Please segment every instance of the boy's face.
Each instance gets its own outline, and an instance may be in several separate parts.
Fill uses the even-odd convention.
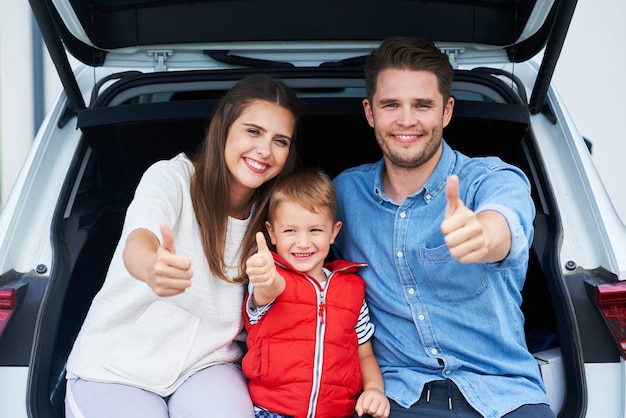
[[[329,208],[323,207],[317,212],[311,212],[294,202],[284,202],[276,207],[272,222],[266,222],[266,226],[272,242],[276,247],[277,253],[293,267],[299,271],[306,273],[320,281],[324,281],[326,278],[322,269],[324,261],[330,250],[330,246],[334,241],[341,227],[341,222],[333,222]]]

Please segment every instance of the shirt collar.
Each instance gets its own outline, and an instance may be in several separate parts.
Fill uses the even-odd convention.
[[[430,203],[440,192],[445,191],[445,186],[447,178],[452,174],[456,163],[456,154],[444,140],[442,140],[442,154],[438,163],[434,171],[429,178],[422,189],[418,190],[414,194],[407,197],[409,200],[421,195],[426,203]],[[376,163],[376,174],[373,187],[373,192],[381,204],[384,202],[394,202],[385,194],[383,186],[383,179],[385,166],[384,157]]]

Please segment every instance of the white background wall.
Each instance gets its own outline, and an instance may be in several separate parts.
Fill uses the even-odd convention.
[[[626,170],[626,139],[624,135],[626,122],[626,59],[624,43],[626,39],[626,0],[579,0],[563,51],[557,65],[554,80],[557,90],[566,103],[571,114],[581,134],[593,142],[593,159],[617,210],[623,220],[626,220],[626,194],[625,190]]]
[[[17,176],[23,161],[30,148],[35,134],[34,130],[32,56],[32,16],[30,6],[27,0],[0,0],[0,205],[4,202]],[[44,64],[45,111],[51,106],[61,87],[54,68],[48,57],[44,46],[46,57]]]
[[[621,217],[626,220],[626,194],[623,190],[626,170],[626,139],[622,137],[626,118],[626,63],[624,43],[626,36],[626,0],[579,0],[566,42],[555,72],[554,83],[560,95],[564,98],[581,134],[592,141],[594,161]],[[0,0],[0,158],[1,178],[0,189],[2,201],[6,198],[34,136],[33,130],[31,56],[31,16],[27,0]],[[56,95],[61,83],[52,75],[48,75],[45,81],[46,110]],[[54,74],[53,70],[48,68],[47,74]]]

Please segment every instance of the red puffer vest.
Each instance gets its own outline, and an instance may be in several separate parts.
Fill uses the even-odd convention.
[[[258,323],[252,326],[246,321],[248,351],[242,362],[243,371],[249,380],[249,389],[253,403],[274,412],[299,418],[353,418],[357,398],[361,391],[361,372],[358,354],[358,342],[355,330],[365,293],[364,281],[355,272],[365,264],[338,260],[325,264],[331,272],[324,291],[315,279],[294,270],[277,254],[273,254],[279,272],[286,280],[286,288]]]

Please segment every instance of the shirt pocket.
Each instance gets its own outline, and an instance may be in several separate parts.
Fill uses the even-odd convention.
[[[420,258],[422,265],[425,280],[432,290],[437,299],[443,302],[465,302],[476,298],[484,293],[489,287],[489,281],[487,276],[479,263],[463,264],[451,256],[446,245],[434,248],[420,247]]]
[[[129,331],[112,351],[105,367],[110,371],[141,386],[162,389],[167,389],[179,378],[197,334],[200,321],[198,317],[176,306],[157,299],[146,309]]]

